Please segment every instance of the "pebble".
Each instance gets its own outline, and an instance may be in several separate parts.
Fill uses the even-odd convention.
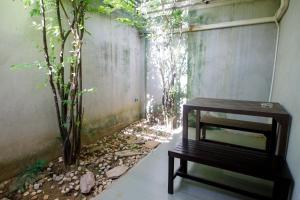
[[[24,197],[29,195],[29,191],[26,191],[23,195]]]
[[[44,176],[36,184],[28,184],[25,186],[29,189],[22,195],[28,199],[42,199],[46,200],[50,199],[59,200],[59,198],[51,197],[42,191],[43,183],[47,182],[51,185],[50,189],[56,189],[64,194],[70,193],[69,199],[76,198],[85,199],[88,197],[95,196],[103,191],[112,183],[112,179],[117,178],[127,171],[129,166],[130,168],[153,149],[157,147],[159,143],[154,141],[152,141],[158,137],[169,137],[166,133],[162,133],[162,131],[152,131],[144,130],[143,125],[138,128],[132,126],[130,130],[126,129],[119,134],[114,134],[113,136],[109,136],[97,141],[95,144],[87,145],[83,146],[82,156],[78,167],[72,166],[69,172],[62,174],[58,174],[60,170],[56,171],[61,164],[56,163],[63,163],[63,157],[59,157],[55,162],[50,162],[46,168],[47,172],[53,175]],[[94,176],[94,180],[87,181],[85,186],[89,185],[87,189],[91,188],[88,194],[91,196],[85,196],[80,194],[81,188],[80,184],[82,184],[80,179],[84,174],[91,173],[89,170],[98,171]],[[0,194],[5,193],[3,189],[4,187],[2,182],[0,185]],[[135,136],[138,134],[142,137],[146,136],[145,141],[141,142],[142,140]],[[92,151],[92,149],[97,149],[97,151]],[[40,198],[37,194],[41,194]],[[58,172],[55,174],[52,172]],[[119,168],[114,168],[119,166]]]
[[[64,177],[64,175],[58,175],[58,176],[54,174],[53,176],[53,180],[57,182],[61,181]]]
[[[77,185],[77,187],[76,185],[74,189],[77,191],[79,191],[80,187],[80,185]]]
[[[53,162],[51,162],[48,164],[48,168],[49,166],[50,168],[54,165]]]
[[[64,177],[63,180],[63,182],[71,182],[72,179],[67,177]]]
[[[58,160],[59,163],[63,162],[63,157],[59,157]]]
[[[44,195],[43,200],[48,200],[49,199],[49,195]]]
[[[41,185],[37,183],[33,185],[34,190],[38,190],[40,186]]]

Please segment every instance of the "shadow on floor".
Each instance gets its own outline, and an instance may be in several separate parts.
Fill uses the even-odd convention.
[[[170,196],[167,192],[167,183],[168,161],[167,151],[181,139],[181,135],[177,133],[169,143],[162,144],[150,154],[143,159],[125,175],[115,182],[106,190],[101,194],[93,199],[96,200],[178,200],[236,200],[240,199],[245,200],[251,200],[249,198],[233,193],[203,184],[177,177],[174,183],[174,194]],[[223,183],[238,187],[242,189],[248,189],[254,192],[267,195],[271,195],[272,186],[271,182],[231,172],[197,164],[189,163],[189,172],[192,174]],[[264,148],[265,139],[256,135],[248,134],[244,135],[231,133],[223,130],[213,130],[208,132],[208,138],[230,143],[241,144],[258,148]],[[195,130],[190,128],[191,137],[194,137]],[[179,164],[179,160],[175,160],[175,168],[177,168]]]

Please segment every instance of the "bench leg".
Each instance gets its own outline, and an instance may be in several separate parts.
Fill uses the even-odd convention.
[[[290,198],[290,193],[292,185],[292,181],[291,180],[283,179],[277,179],[279,180],[275,180],[273,188],[273,195],[272,199],[275,200],[289,200]]]
[[[202,129],[202,139],[206,139],[206,126],[203,126]]]
[[[267,137],[267,151],[272,155],[274,155],[276,152],[276,146],[277,130],[277,125],[278,127],[276,120],[273,119],[272,124],[272,131],[269,137]]]
[[[169,160],[168,175],[168,192],[169,194],[173,194],[174,190],[173,192],[174,188],[174,178],[173,180],[174,172],[174,157],[169,156]]]
[[[201,135],[200,134],[201,130],[200,119],[200,112],[198,109],[196,112],[196,140],[198,140],[199,142]]]

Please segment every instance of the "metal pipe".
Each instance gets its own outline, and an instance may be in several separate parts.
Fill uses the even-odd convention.
[[[276,41],[275,52],[274,59],[273,70],[271,83],[269,97],[268,101],[271,102],[273,93],[273,89],[274,85],[275,77],[277,62],[278,47],[279,43],[280,27],[278,22],[277,20],[275,21],[277,28],[277,32]]]
[[[275,23],[277,27],[276,45],[275,48],[274,63],[273,68],[272,79],[270,88],[269,99],[269,103],[272,99],[274,86],[275,78],[277,63],[278,50],[279,46],[280,28],[279,23],[278,23],[282,18],[286,12],[288,8],[289,2],[289,0],[281,0],[281,4],[275,15]]]
[[[214,24],[202,25],[194,25],[182,30],[181,32],[192,32],[208,30],[219,29],[236,27],[252,25],[268,23],[275,23],[273,22],[277,19],[274,17],[265,17],[263,18],[258,18],[243,20],[239,20],[227,22],[218,23]]]
[[[275,15],[277,23],[278,22],[281,20],[288,8],[289,2],[289,0],[281,0],[281,2],[280,6]]]

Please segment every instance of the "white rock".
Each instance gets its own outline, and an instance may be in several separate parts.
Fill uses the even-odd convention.
[[[80,187],[81,193],[85,194],[89,193],[91,189],[95,186],[95,177],[93,173],[91,172],[87,172],[87,173],[82,176],[81,175],[80,182]]]
[[[106,173],[107,178],[111,179],[115,179],[119,177],[125,173],[128,169],[128,167],[126,166],[118,166],[112,169],[107,172]]]
[[[37,183],[33,185],[34,190],[38,190],[40,186],[41,185]]]
[[[65,182],[71,182],[72,179],[67,177],[64,177],[63,180]]]
[[[74,189],[77,191],[80,189],[80,185],[77,185],[77,187],[76,185]]]
[[[26,191],[23,195],[24,197],[29,195],[29,191]]]
[[[49,195],[44,195],[43,200],[48,200],[49,199]]]
[[[53,175],[53,180],[57,182],[61,181],[64,177],[64,175],[57,175],[59,176]]]
[[[126,157],[138,155],[142,154],[139,152],[128,150],[123,150],[125,151],[120,151],[115,153],[116,156],[121,157]]]
[[[53,162],[51,162],[47,165],[51,168],[53,166]]]
[[[59,163],[63,162],[63,157],[59,157],[58,160]]]

